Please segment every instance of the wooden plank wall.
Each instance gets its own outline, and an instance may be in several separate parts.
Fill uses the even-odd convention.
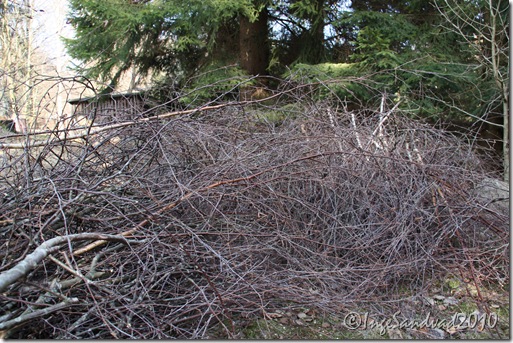
[[[142,113],[144,110],[144,101],[138,96],[128,96],[124,97],[111,98],[106,100],[89,102],[83,102],[76,105],[75,112],[75,118],[84,117],[91,121],[94,117],[95,124],[106,124],[135,119],[142,117]]]

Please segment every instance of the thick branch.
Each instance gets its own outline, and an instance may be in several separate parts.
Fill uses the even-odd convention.
[[[0,330],[8,330],[23,323],[36,318],[40,317],[45,316],[53,312],[55,312],[67,307],[71,306],[76,303],[78,303],[78,298],[72,298],[65,301],[45,308],[39,309],[21,316],[17,317],[14,319],[10,320],[0,323]]]
[[[0,292],[4,291],[11,285],[19,279],[27,275],[32,270],[37,267],[40,262],[50,254],[58,250],[60,245],[73,241],[92,240],[96,240],[100,239],[106,241],[114,241],[126,243],[126,239],[122,236],[102,234],[92,233],[82,233],[56,237],[44,242],[30,254],[25,257],[22,261],[12,268],[0,274]]]

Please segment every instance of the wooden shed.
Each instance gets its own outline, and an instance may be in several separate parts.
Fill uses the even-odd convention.
[[[88,120],[93,120],[97,124],[108,124],[123,121],[136,119],[142,117],[144,112],[149,108],[145,101],[144,93],[138,92],[133,93],[114,93],[97,96],[74,99],[67,101],[74,107],[73,114],[73,118],[85,118]]]

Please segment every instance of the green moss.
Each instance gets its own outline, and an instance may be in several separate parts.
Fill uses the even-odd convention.
[[[453,278],[446,280],[446,285],[448,286],[450,290],[452,290],[456,289],[460,287],[461,283],[458,279]]]
[[[201,105],[208,101],[235,100],[238,96],[238,88],[242,86],[247,86],[254,85],[254,81],[249,78],[239,66],[224,66],[218,63],[213,63],[203,68],[194,78],[189,80],[182,90],[186,95],[179,100],[186,105]]]
[[[285,77],[290,77],[294,78],[297,77],[302,78],[307,77],[312,80],[318,79],[321,80],[326,80],[335,78],[339,78],[351,76],[354,76],[356,71],[354,65],[355,64],[341,63],[325,63],[313,65],[308,64],[298,63],[291,68],[285,75]]]

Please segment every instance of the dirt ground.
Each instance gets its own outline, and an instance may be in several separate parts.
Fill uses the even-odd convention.
[[[245,319],[234,319],[238,339],[327,339],[376,339],[462,339],[466,340],[483,339],[487,340],[510,339],[510,306],[508,286],[479,290],[484,301],[478,304],[475,300],[478,295],[475,288],[468,284],[461,284],[456,280],[450,278],[424,297],[415,299],[405,298],[398,310],[391,315],[379,314],[384,309],[344,308],[337,314],[324,314],[308,308],[292,306],[264,313],[259,318]],[[224,338],[213,332],[209,338]]]

